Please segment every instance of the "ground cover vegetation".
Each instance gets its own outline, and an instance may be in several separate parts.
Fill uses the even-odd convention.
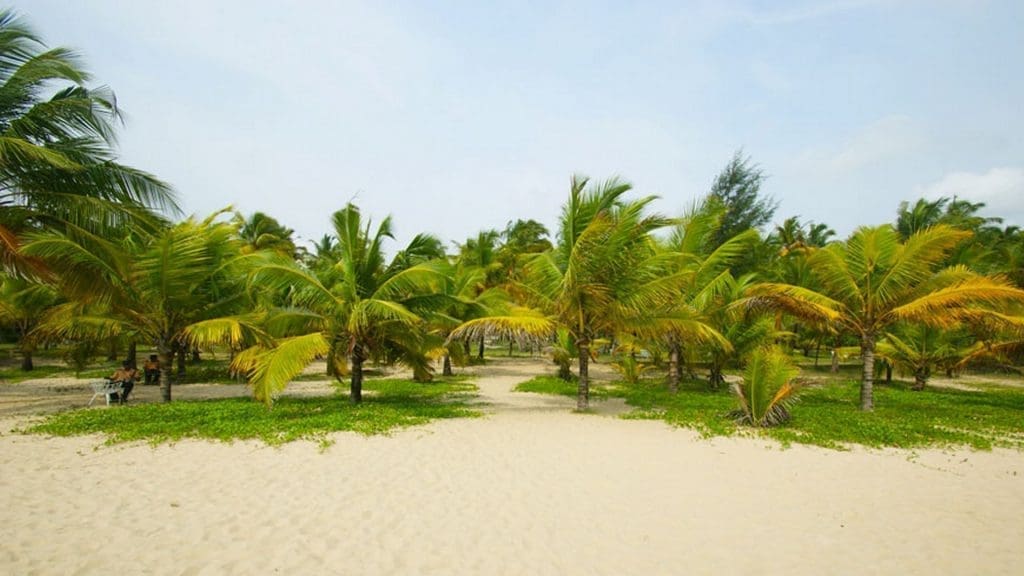
[[[173,438],[191,434],[205,409],[226,426],[199,435],[276,438],[293,434],[252,411],[336,413],[337,423],[361,413],[369,420],[346,429],[385,429],[383,393],[362,413],[362,404],[368,366],[401,366],[424,391],[462,365],[484,361],[488,346],[550,357],[553,376],[524,386],[523,390],[573,394],[578,410],[587,410],[591,396],[623,395],[644,414],[715,431],[747,425],[768,429],[780,438],[909,446],[932,440],[986,446],[1014,431],[1004,410],[1020,410],[1020,390],[951,391],[930,386],[934,373],[952,377],[972,369],[1016,371],[1024,359],[1024,232],[985,214],[984,205],[946,198],[900,204],[892,222],[860,227],[842,239],[825,224],[788,217],[772,228],[779,204],[763,193],[764,173],[749,157],[737,152],[699,200],[671,215],[651,211],[652,196],[635,195],[626,180],[573,177],[555,230],[533,220],[515,220],[501,230],[487,229],[452,247],[426,232],[401,248],[392,247],[393,222],[384,214],[378,222],[350,203],[331,215],[332,232],[310,247],[297,246],[290,228],[264,212],[244,216],[229,208],[208,216],[181,217],[174,192],[156,177],[116,162],[115,137],[120,116],[112,90],[94,87],[75,53],[47,46],[10,12],[0,12],[0,329],[10,360],[1,375],[67,372],[87,374],[155,352],[163,368],[161,399],[170,404],[174,385],[200,378],[248,383],[255,406],[235,401],[63,415],[45,430],[100,430],[104,417],[140,432],[146,417],[181,419],[181,428],[151,433]],[[326,360],[325,377],[348,390],[330,399],[294,400],[281,395],[317,359]],[[860,363],[854,399],[848,379],[807,387],[791,366],[824,356],[837,378],[848,361]],[[590,365],[599,359],[613,363],[624,384],[592,389]],[[235,418],[265,424],[266,432],[228,425]],[[418,393],[407,393],[398,405],[430,400]],[[892,378],[893,371],[914,381],[908,388]]]

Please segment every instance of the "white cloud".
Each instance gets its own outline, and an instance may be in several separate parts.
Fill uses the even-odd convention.
[[[961,172],[952,172],[935,182],[918,188],[919,196],[934,199],[943,197],[964,199],[974,202],[982,202],[986,204],[986,214],[1003,218],[1005,223],[1020,225],[1024,224],[1024,169],[1009,167],[998,167],[983,173]]]
[[[815,177],[823,177],[831,179],[851,177],[867,168],[878,170],[879,165],[907,158],[923,150],[928,142],[925,129],[917,122],[908,116],[898,115],[890,115],[868,124],[836,145],[809,149],[800,154],[794,161],[799,170]]]

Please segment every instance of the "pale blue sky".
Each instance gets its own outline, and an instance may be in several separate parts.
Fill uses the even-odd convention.
[[[637,194],[658,194],[658,210],[676,215],[703,193],[734,151],[742,147],[770,176],[763,189],[781,202],[777,221],[791,215],[826,222],[845,235],[856,225],[891,221],[900,200],[954,194],[990,204],[989,213],[1024,226],[1024,2],[1010,1],[633,2],[452,2],[62,1],[32,0],[12,4],[50,44],[78,48],[98,81],[114,87],[129,122],[121,137],[122,160],[173,183],[187,212],[207,213],[230,204],[247,213],[258,210],[270,213],[308,240],[329,232],[328,215],[352,199],[376,219],[393,214],[400,242],[423,230],[456,241],[516,218],[535,218],[553,227],[573,172],[601,179],[617,174],[634,183]]]

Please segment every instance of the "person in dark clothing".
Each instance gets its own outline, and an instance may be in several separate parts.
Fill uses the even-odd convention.
[[[159,384],[161,374],[160,365],[157,355],[150,355],[148,360],[143,364],[144,378],[144,385],[155,385]]]
[[[131,366],[130,361],[124,361],[121,368],[115,371],[113,375],[107,378],[113,382],[120,382],[122,385],[122,392],[116,395],[116,399],[122,404],[127,403],[128,398],[134,386],[135,381],[137,378],[137,370]]]

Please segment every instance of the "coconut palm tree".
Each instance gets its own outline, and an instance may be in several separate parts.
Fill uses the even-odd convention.
[[[675,285],[650,233],[672,223],[662,216],[643,214],[654,196],[631,201],[621,199],[632,186],[615,178],[591,186],[588,178],[573,176],[569,198],[562,211],[555,249],[531,257],[523,267],[524,281],[516,285],[517,292],[523,294],[531,308],[504,315],[496,315],[469,321],[454,331],[452,337],[479,337],[485,334],[530,335],[545,340],[552,338],[559,327],[570,333],[577,352],[578,378],[577,408],[583,410],[589,407],[589,365],[592,342],[600,335],[612,335],[623,330],[645,335],[659,334],[665,329],[664,320],[657,312],[668,308],[668,302],[675,297]]]
[[[717,349],[720,354],[730,354],[732,346],[710,322],[717,310],[724,309],[723,298],[735,282],[731,277],[730,266],[739,260],[759,237],[756,230],[748,229],[723,240],[718,237],[726,208],[714,197],[708,197],[688,210],[676,223],[663,253],[677,283],[677,297],[670,302],[669,312],[680,318],[686,317],[690,321],[677,323],[664,334],[669,354],[668,386],[671,392],[678,391],[684,342],[692,345]]]
[[[922,325],[895,326],[893,330],[886,333],[884,339],[879,342],[877,348],[878,356],[896,368],[910,372],[914,377],[913,390],[921,391],[925,388],[935,368],[953,368],[972,352],[971,347],[964,345],[966,339],[961,331]]]
[[[743,301],[756,285],[754,274],[746,274],[737,279],[726,273],[714,288],[715,293],[710,295],[707,301],[700,304],[706,323],[720,334],[726,345],[717,344],[707,347],[706,356],[708,360],[709,375],[708,380],[712,389],[716,389],[725,382],[724,369],[730,365],[742,365],[752,353],[778,334],[774,319],[756,310],[751,310],[735,304]]]
[[[375,230],[370,221],[364,221],[358,208],[350,204],[332,216],[338,244],[328,253],[338,256],[334,263],[313,273],[292,262],[269,263],[261,266],[252,274],[250,284],[291,291],[293,309],[276,311],[274,320],[287,329],[275,342],[250,349],[236,358],[236,365],[248,373],[257,398],[269,404],[275,394],[317,357],[326,356],[337,377],[348,372],[350,379],[350,401],[361,403],[364,364],[369,359],[395,353],[403,354],[402,361],[416,365],[424,360],[423,350],[429,347],[422,314],[442,307],[450,301],[443,293],[444,277],[439,266],[431,262],[422,262],[411,265],[388,265],[384,258],[383,241],[392,237],[391,218],[385,218]],[[407,262],[418,250],[415,241],[403,251]],[[341,365],[346,357],[349,365]]]
[[[274,251],[286,256],[294,256],[296,252],[296,247],[292,237],[294,231],[284,226],[274,218],[262,212],[255,212],[246,219],[239,213],[236,217],[240,223],[239,234],[245,244],[243,250],[247,252],[252,252],[264,250]]]
[[[452,357],[461,362],[469,361],[468,340],[457,342],[450,340],[450,333],[467,320],[509,312],[514,303],[504,289],[498,287],[486,288],[486,272],[477,266],[445,265],[440,262],[436,265],[446,278],[442,292],[448,297],[448,302],[443,308],[429,312],[426,316],[431,331],[443,337],[445,341],[441,348],[444,376],[452,376]]]
[[[753,289],[750,304],[773,306],[800,317],[828,324],[838,333],[851,333],[859,338],[863,370],[860,399],[862,410],[871,410],[873,406],[874,361],[877,342],[887,329],[898,323],[922,323],[943,327],[955,326],[965,314],[984,314],[981,304],[997,307],[1011,301],[1024,302],[1024,292],[1000,278],[981,276],[961,267],[939,269],[939,265],[956,245],[969,237],[970,233],[942,225],[935,226],[913,233],[904,242],[892,225],[858,228],[846,241],[810,251],[808,263],[819,285],[819,290],[784,283],[763,283]]]
[[[69,302],[52,308],[36,329],[50,339],[103,341],[121,336],[155,347],[168,378],[161,378],[161,394],[165,402],[171,401],[173,374],[169,369],[176,354],[181,368],[188,343],[186,328],[198,322],[232,315],[250,307],[249,295],[243,283],[247,267],[254,256],[242,256],[236,225],[218,220],[219,213],[200,221],[191,218],[152,235],[128,236],[117,242],[60,232],[36,234],[23,248],[26,254],[38,258],[60,274],[56,278],[56,288]],[[238,341],[256,338],[255,322],[237,323],[233,325]]]
[[[12,326],[17,336],[17,348],[22,357],[22,370],[29,371],[34,369],[33,354],[36,348],[36,344],[30,335],[47,310],[59,301],[59,295],[48,285],[31,282],[23,278],[7,276],[0,273],[0,325]]]
[[[22,273],[41,272],[39,264],[19,252],[24,234],[45,227],[73,227],[100,233],[123,227],[127,224],[154,220],[148,207],[177,212],[173,194],[168,186],[147,173],[116,163],[114,152],[116,125],[121,119],[114,95],[108,88],[88,88],[90,77],[82,68],[76,55],[66,48],[49,48],[10,11],[0,12],[0,259],[5,267]]]

